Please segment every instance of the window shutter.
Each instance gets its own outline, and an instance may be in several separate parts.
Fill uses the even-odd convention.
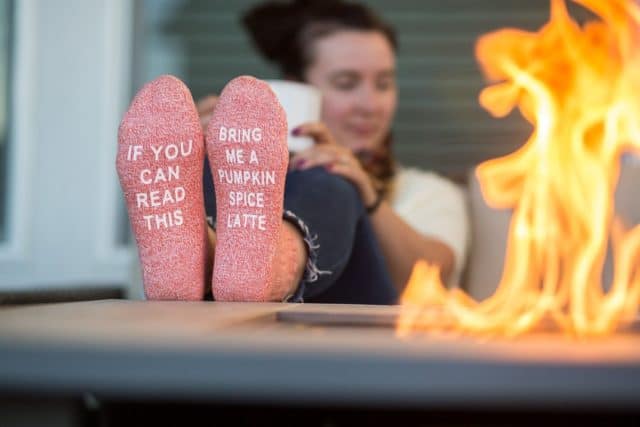
[[[432,0],[370,0],[365,2],[395,26],[398,32],[400,47],[398,60],[399,107],[394,125],[395,153],[402,164],[418,166],[454,177],[464,177],[467,171],[479,162],[514,151],[527,139],[533,128],[516,112],[503,119],[494,119],[479,106],[477,98],[485,84],[474,55],[475,40],[481,35],[500,28],[509,27],[536,30],[548,20],[549,1],[477,0],[450,0],[445,2]],[[212,92],[219,92],[227,81],[240,74],[251,74],[263,78],[278,78],[277,70],[261,59],[253,49],[239,22],[240,14],[257,1],[172,1],[145,0],[142,9],[142,20],[150,34],[145,37],[155,40],[159,38],[179,46],[177,61],[182,64],[182,76],[196,99]],[[154,27],[148,19],[159,4],[173,4],[173,12]],[[147,73],[146,80],[162,73],[162,59],[155,58],[155,62],[147,61],[154,74]],[[587,15],[585,11],[571,6],[575,16],[582,18]],[[154,46],[142,43],[141,48],[146,49]],[[154,55],[153,51],[144,55]]]

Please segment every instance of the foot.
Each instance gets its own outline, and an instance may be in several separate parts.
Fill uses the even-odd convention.
[[[287,130],[286,116],[276,97],[267,84],[252,77],[242,76],[231,81],[221,93],[206,134],[207,150],[216,192],[217,218],[217,240],[212,285],[214,298],[219,301],[271,301],[281,299],[290,291],[292,283],[280,280],[274,267],[276,251],[289,252],[288,248],[278,250],[283,233],[282,217],[284,184],[288,165]],[[286,264],[288,259],[276,260]]]
[[[142,269],[145,294],[148,299],[201,300],[204,294],[207,262],[207,237],[202,188],[202,173],[204,157],[204,147],[198,115],[190,92],[182,82],[171,76],[162,76],[143,87],[135,97],[123,119],[119,129],[116,168],[125,197],[130,221],[136,241]]]

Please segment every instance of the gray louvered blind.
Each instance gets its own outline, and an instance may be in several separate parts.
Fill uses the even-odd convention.
[[[395,26],[399,33],[400,49],[398,57],[399,109],[394,126],[395,152],[402,163],[430,169],[452,176],[461,177],[473,165],[483,160],[513,151],[522,144],[532,129],[517,113],[503,120],[492,119],[478,104],[477,97],[484,83],[474,56],[474,44],[479,35],[506,26],[535,30],[548,19],[549,4],[548,0],[450,0],[445,2],[432,0],[364,0]],[[227,81],[239,74],[252,74],[262,78],[278,78],[276,69],[261,60],[253,50],[239,23],[239,15],[257,1],[157,0],[143,0],[139,3],[137,85],[164,72],[174,72],[187,83],[196,99],[210,92],[218,93]],[[578,8],[576,16],[583,18],[586,14]]]

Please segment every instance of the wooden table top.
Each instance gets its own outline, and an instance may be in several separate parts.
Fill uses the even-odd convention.
[[[319,326],[277,319],[278,312],[343,317],[393,318],[399,307],[339,305],[194,302],[103,301],[7,307],[0,308],[0,391],[37,391],[53,393],[87,392],[135,398],[170,398],[338,404],[384,404],[392,406],[428,407],[493,405],[526,407],[580,405],[637,408],[640,403],[640,333],[627,332],[600,339],[578,340],[551,333],[538,333],[511,340],[464,337],[451,334],[419,335],[399,339],[389,327]]]

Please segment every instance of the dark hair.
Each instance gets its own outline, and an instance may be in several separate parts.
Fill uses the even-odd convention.
[[[311,61],[309,45],[317,39],[340,30],[351,29],[366,31],[377,31],[383,34],[396,51],[397,41],[394,29],[378,17],[372,10],[361,4],[349,3],[338,0],[295,0],[291,2],[266,2],[255,7],[246,12],[242,20],[251,37],[254,44],[263,56],[277,65],[285,76],[304,81],[304,71]]]
[[[258,51],[268,60],[275,63],[285,77],[305,81],[305,71],[312,61],[310,45],[318,39],[344,29],[381,32],[396,52],[398,45],[394,29],[380,18],[370,9],[363,5],[339,0],[295,0],[288,2],[269,1],[252,8],[244,14],[242,21]],[[395,171],[395,163],[391,152],[392,138],[390,133],[380,148],[375,152],[356,153],[363,166],[378,182],[382,191],[387,191]]]

